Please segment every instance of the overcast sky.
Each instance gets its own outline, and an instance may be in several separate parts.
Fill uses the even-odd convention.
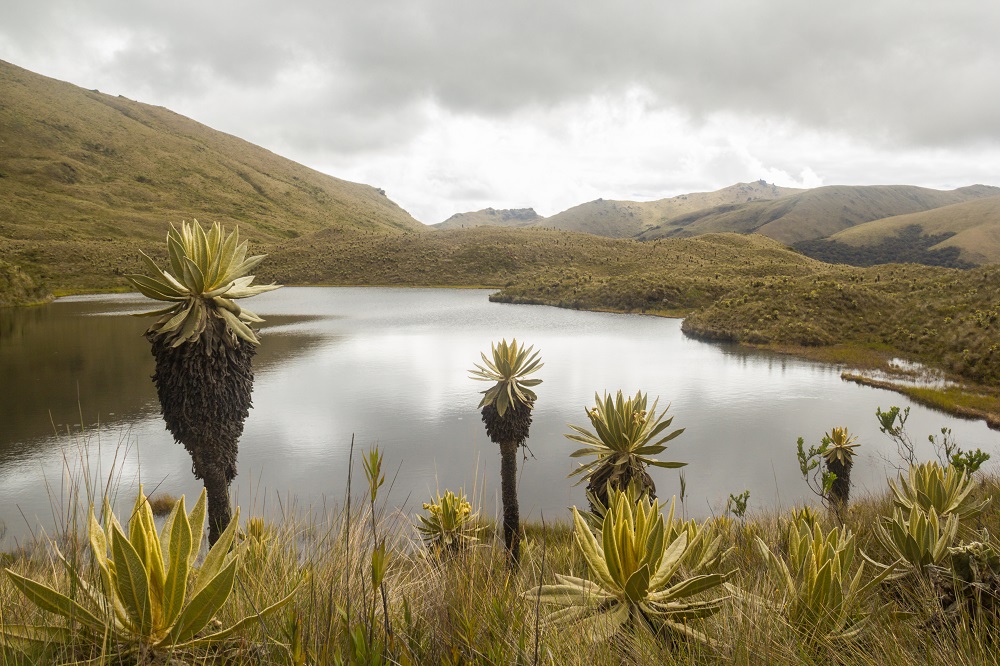
[[[0,58],[47,76],[168,108],[337,177],[376,185],[422,222],[434,223],[460,211],[531,206],[545,216],[594,198],[650,200],[762,178],[786,186],[905,183],[945,189],[975,183],[1000,185],[1000,3],[992,0],[736,1],[690,0],[317,0],[274,2],[219,0],[152,2],[145,0],[6,0],[0,19]]]

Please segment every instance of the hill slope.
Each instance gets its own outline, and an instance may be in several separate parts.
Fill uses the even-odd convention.
[[[455,214],[444,221],[430,226],[435,229],[443,230],[478,227],[483,226],[519,227],[535,226],[546,218],[539,215],[533,208],[511,209],[501,209],[487,208],[479,211]]]
[[[265,247],[324,228],[347,228],[373,233],[396,233],[423,227],[376,188],[329,177],[232,136],[214,130],[168,110],[60,82],[0,61],[0,227],[0,255],[56,289],[106,287],[121,283],[114,273],[134,269],[135,247],[162,243],[168,224],[195,217],[203,222],[240,223],[242,235]]]
[[[327,229],[288,242],[267,261],[266,278],[298,283],[436,285],[504,285],[494,300],[587,309],[686,315],[684,330],[697,337],[746,343],[788,345],[798,349],[849,345],[867,355],[910,358],[994,389],[1000,386],[1000,357],[996,337],[1000,324],[996,305],[1000,296],[1000,270],[994,265],[967,271],[925,266],[889,264],[867,268],[820,263],[759,234],[707,234],[695,237],[641,242],[543,229],[481,228],[382,237]]]
[[[783,198],[802,191],[796,189],[779,187],[761,180],[749,183],[739,183],[716,191],[691,193],[649,202],[614,201],[601,199],[579,205],[545,219],[538,224],[549,228],[588,233],[616,238],[634,237],[651,228],[668,223],[674,218],[723,205],[734,205],[757,201],[766,201]]]
[[[1000,195],[951,205],[923,212],[886,218],[857,226],[838,233],[822,241],[814,241],[808,246],[795,246],[805,253],[825,261],[840,261],[862,265],[887,261],[904,261],[908,258],[898,253],[899,249],[920,247],[925,254],[971,265],[1000,263]],[[911,236],[915,239],[907,244],[900,244],[898,239]]]
[[[896,185],[892,186],[831,186],[816,188],[772,201],[759,201],[695,212],[687,216],[676,218],[640,235],[643,240],[666,237],[680,237],[719,232],[758,233],[790,245],[798,242],[823,238],[857,225],[888,217],[924,211],[980,198],[1000,195],[1000,188],[977,185],[946,191],[911,186]]]

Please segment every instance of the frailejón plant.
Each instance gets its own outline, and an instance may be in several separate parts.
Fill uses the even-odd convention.
[[[706,519],[701,525],[692,519],[683,521],[676,517],[676,498],[672,498],[664,519],[665,529],[665,542],[669,545],[683,534],[687,536],[687,544],[679,573],[700,574],[713,572],[722,567],[735,550],[735,546],[722,549],[723,535],[719,534],[714,520]],[[588,492],[587,496],[593,510],[580,513],[588,527],[600,538],[607,509],[596,496]],[[644,497],[639,484],[634,482],[629,484],[625,490],[621,492],[632,506],[637,505]],[[615,497],[615,491],[609,490],[608,496]]]
[[[109,634],[129,652],[141,649],[181,649],[223,640],[288,603],[294,592],[253,616],[206,635],[200,635],[232,593],[238,565],[238,552],[229,552],[237,527],[238,514],[209,551],[200,567],[195,568],[205,519],[205,491],[188,515],[182,495],[157,534],[147,499],[140,489],[126,535],[105,498],[103,510],[106,525],[102,528],[91,506],[88,529],[92,559],[99,572],[101,586],[91,586],[66,559],[59,555],[78,594],[79,601],[7,569],[6,573],[16,588],[38,607],[66,618],[90,641],[101,645]],[[73,637],[68,627],[4,625],[0,631],[5,639],[15,642],[68,641]]]
[[[428,512],[427,516],[420,515],[417,527],[424,541],[433,551],[438,553],[458,551],[476,541],[474,525],[479,513],[473,513],[471,505],[461,490],[457,495],[448,489],[443,496],[439,493],[431,502],[423,504],[423,509]]]
[[[822,453],[826,469],[833,477],[829,490],[829,498],[834,506],[841,509],[848,504],[851,483],[850,477],[855,455],[855,449],[859,446],[856,442],[857,437],[850,434],[846,427],[835,427],[823,437]]]
[[[571,457],[594,456],[593,460],[581,464],[570,476],[582,475],[579,482],[588,481],[588,492],[598,498],[606,506],[608,502],[607,491],[609,487],[617,491],[625,490],[631,482],[638,482],[644,494],[655,500],[655,483],[646,471],[646,467],[676,468],[683,467],[687,463],[659,461],[652,457],[664,451],[666,443],[683,433],[683,428],[663,434],[671,426],[673,418],[665,418],[667,407],[657,414],[657,399],[647,410],[647,395],[640,391],[634,396],[625,398],[620,389],[614,397],[606,393],[603,399],[595,393],[596,407],[584,410],[593,427],[593,432],[578,426],[568,425],[575,432],[564,436],[585,446],[571,453]]]
[[[942,467],[938,462],[928,462],[918,465],[911,465],[906,479],[899,475],[898,483],[890,479],[889,484],[892,491],[894,504],[900,508],[905,516],[909,516],[913,510],[918,509],[926,513],[933,508],[941,518],[954,513],[962,524],[982,514],[992,499],[988,497],[980,503],[974,493],[976,483],[962,471],[952,466]]]
[[[874,534],[881,545],[890,555],[910,566],[892,575],[897,578],[912,572],[922,575],[928,575],[930,565],[939,566],[945,564],[951,547],[956,543],[959,525],[958,517],[954,514],[939,516],[933,506],[927,513],[920,509],[911,510],[907,517],[898,507],[894,509],[892,517],[874,525]]]
[[[973,618],[995,623],[1000,617],[1000,551],[985,529],[979,536],[979,540],[963,544],[949,549],[950,570],[943,574],[941,584],[944,589],[945,613],[958,618]],[[950,605],[946,602],[949,597],[952,601]]]
[[[545,617],[546,624],[569,624],[593,641],[608,639],[626,627],[643,629],[654,633],[665,632],[688,637],[710,644],[715,642],[688,624],[690,620],[709,616],[717,612],[727,597],[695,601],[689,598],[724,584],[731,574],[701,574],[671,584],[680,569],[688,544],[686,531],[669,544],[666,539],[666,526],[658,503],[644,498],[634,505],[624,493],[615,493],[606,513],[599,541],[580,514],[574,507],[574,528],[576,541],[594,580],[556,574],[556,584],[543,585],[525,593],[527,598],[562,607]]]
[[[856,552],[855,537],[846,529],[835,528],[825,534],[817,523],[811,527],[804,521],[796,526],[790,528],[787,561],[774,553],[760,537],[756,537],[757,547],[765,559],[771,580],[777,589],[778,602],[745,594],[745,598],[780,612],[787,622],[810,640],[823,641],[846,639],[856,637],[869,626],[875,616],[864,612],[870,592],[894,571],[895,564],[886,568],[863,585],[864,563],[851,575]]]
[[[150,274],[126,276],[143,295],[171,304],[166,308],[144,314],[159,317],[145,333],[157,365],[153,377],[167,429],[191,454],[195,476],[203,481],[208,493],[209,541],[213,544],[231,520],[228,487],[237,472],[238,441],[251,405],[253,382],[252,358],[260,341],[251,325],[262,321],[257,315],[239,306],[235,301],[278,288],[278,284],[251,286],[254,276],[246,274],[263,260],[263,255],[247,258],[247,242],[239,243],[238,230],[227,236],[217,223],[207,233],[197,222],[183,223],[179,231],[172,226],[166,237],[170,268],[162,271],[147,255],[141,254]]]
[[[520,559],[520,525],[517,492],[517,450],[527,440],[532,420],[532,410],[537,397],[532,388],[543,380],[527,378],[542,367],[538,352],[533,352],[533,346],[523,347],[515,339],[509,344],[504,340],[492,346],[491,358],[481,353],[483,362],[470,371],[472,378],[481,381],[493,382],[493,386],[485,390],[479,405],[488,436],[495,443],[499,445],[501,453],[501,490],[505,544],[511,564],[516,566]]]

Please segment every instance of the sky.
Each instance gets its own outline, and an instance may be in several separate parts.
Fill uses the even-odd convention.
[[[980,0],[770,0],[287,0],[281,3],[252,0],[85,0],[7,1],[0,20],[0,58],[49,77],[168,108],[333,176],[374,185],[422,222],[437,223],[455,213],[486,208],[532,208],[546,216],[596,198],[647,201],[759,179],[785,186],[907,184],[946,189],[977,183],[1000,185],[1000,3]]]

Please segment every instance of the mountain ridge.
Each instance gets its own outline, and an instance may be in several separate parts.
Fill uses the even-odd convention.
[[[535,226],[535,222],[546,219],[532,208],[506,209],[496,209],[490,207],[478,211],[462,213],[457,213],[440,223],[429,225],[432,229],[445,230],[463,228],[470,228],[478,226],[501,226],[516,227]]]
[[[957,267],[966,267],[1000,261],[1000,212],[994,212],[991,204],[961,208],[964,204],[1000,196],[1000,187],[976,184],[945,191],[909,185],[860,186],[836,185],[807,189],[783,188],[761,181],[739,183],[716,191],[685,194],[649,202],[599,199],[577,205],[548,217],[516,217],[517,211],[496,211],[492,209],[455,215],[433,228],[444,229],[487,225],[500,227],[545,228],[622,239],[654,240],[658,238],[691,237],[709,233],[757,234],[769,237],[823,260],[871,265],[872,261],[909,261]],[[848,244],[837,245],[836,235],[883,220],[888,231],[845,236]],[[916,220],[921,232],[917,234],[901,216],[918,215],[940,209],[941,214]],[[862,246],[867,238],[872,246],[852,251],[847,245]],[[975,222],[963,218],[967,214],[976,218]],[[949,214],[958,216],[951,225]]]

